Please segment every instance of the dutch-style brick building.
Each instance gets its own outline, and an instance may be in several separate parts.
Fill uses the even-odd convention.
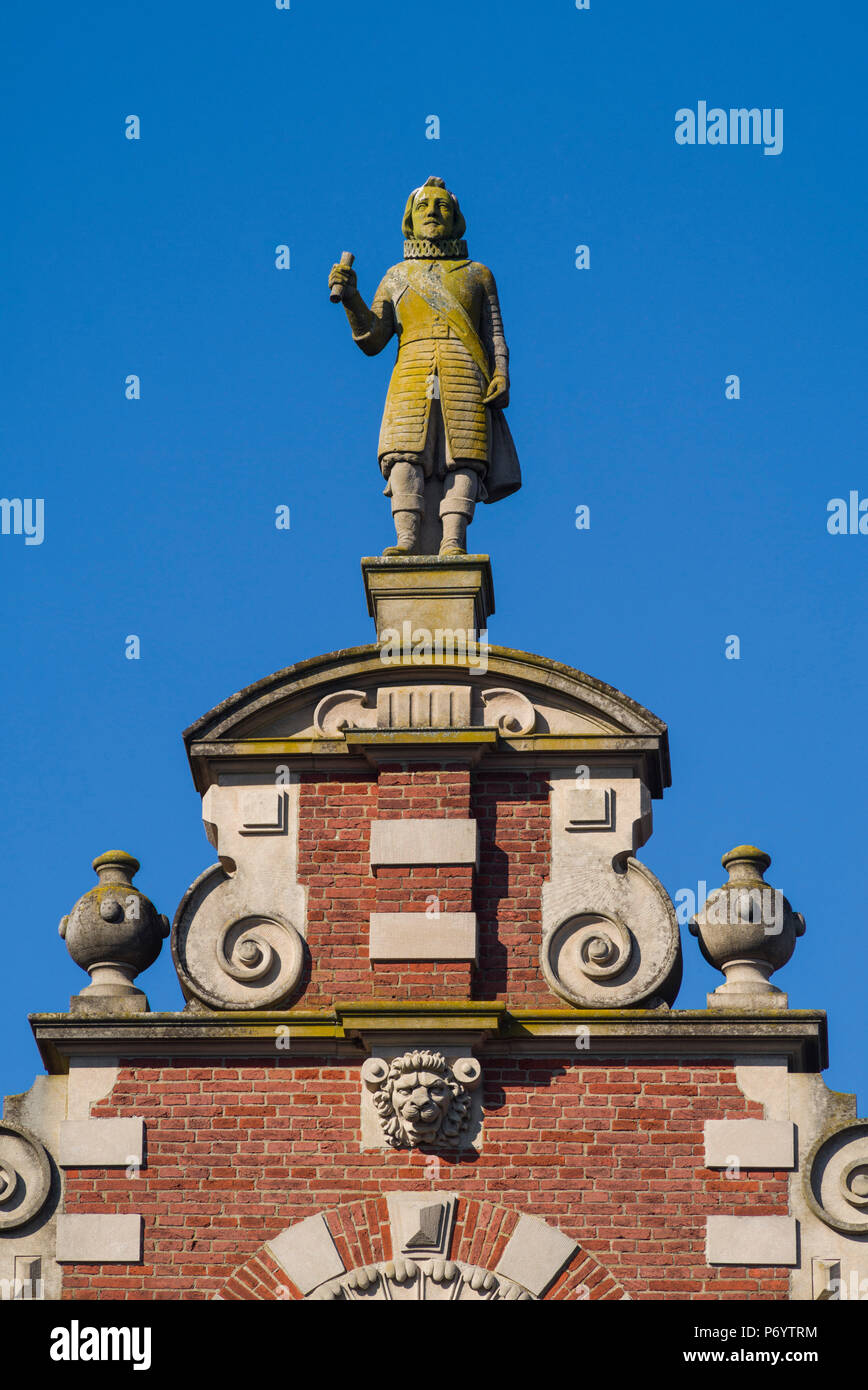
[[[726,856],[730,877],[691,928],[727,979],[703,1011],[677,1009],[682,950],[672,901],[639,854],[652,831],[652,803],[670,783],[666,727],[619,691],[554,661],[505,648],[440,650],[418,634],[480,632],[494,606],[486,557],[442,560],[379,559],[362,562],[378,641],[290,666],[223,702],[186,731],[187,749],[216,863],[195,879],[174,915],[170,947],[188,1005],[182,1013],[153,1013],[133,977],[153,960],[169,927],[132,884],[136,862],[113,850],[96,861],[100,881],[64,921],[67,946],[92,979],[66,1013],[31,1017],[46,1070],[25,1095],[7,1098],[0,1139],[0,1278],[63,1299],[815,1299],[868,1274],[868,1122],[857,1120],[854,1098],[827,1091],[825,1014],[791,1009],[768,975],[787,961],[804,923],[763,881],[768,857],[746,845]]]

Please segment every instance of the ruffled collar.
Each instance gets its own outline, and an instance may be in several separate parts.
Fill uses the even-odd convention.
[[[463,260],[467,259],[467,245],[464,239],[446,239],[435,242],[430,240],[424,239],[409,238],[404,241],[404,259],[440,259]]]

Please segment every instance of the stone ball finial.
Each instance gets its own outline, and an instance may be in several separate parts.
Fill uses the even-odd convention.
[[[133,856],[121,850],[111,850],[97,856],[92,862],[92,867],[103,881],[130,882],[141,867],[139,861]]]
[[[738,876],[744,876],[754,880],[757,874],[761,880],[765,872],[770,866],[772,861],[770,855],[753,845],[744,844],[736,846],[721,857],[721,865],[729,871],[731,881]]]
[[[59,931],[74,961],[91,975],[91,983],[71,999],[71,1011],[78,1013],[126,1013],[147,1011],[149,1007],[145,993],[132,984],[133,978],[156,961],[169,928],[168,917],[158,913],[151,902],[131,881],[140,868],[139,861],[124,851],[112,850],[98,856],[91,862],[99,880],[98,884],[79,899],[68,916],[61,920]]]
[[[709,894],[702,909],[689,922],[690,932],[699,939],[700,948],[705,959],[725,975],[725,981],[708,999],[708,1007],[754,1009],[787,1008],[787,995],[769,982],[770,975],[787,963],[793,954],[796,938],[804,934],[805,922],[802,914],[796,913],[782,893],[765,882],[764,874],[771,864],[771,856],[755,846],[742,843],[724,854],[721,861],[729,876],[726,884]]]

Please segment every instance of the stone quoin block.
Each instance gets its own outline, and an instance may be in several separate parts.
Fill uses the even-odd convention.
[[[375,820],[371,823],[370,858],[371,867],[475,864],[477,860],[477,827],[475,819],[439,818],[435,819]]]
[[[707,1219],[706,1250],[707,1260],[710,1265],[777,1266],[792,1266],[797,1264],[797,1222],[788,1216],[711,1216]]]
[[[132,1214],[68,1214],[57,1218],[56,1261],[85,1264],[136,1263],[142,1259],[143,1217]]]
[[[144,1150],[144,1121],[132,1118],[105,1118],[103,1119],[67,1120],[60,1125],[58,1163],[60,1167],[113,1167],[142,1166]]]
[[[704,1129],[706,1166],[724,1168],[736,1164],[740,1169],[785,1169],[794,1167],[795,1131],[792,1122],[745,1119],[741,1120],[705,1121]]]
[[[474,913],[442,913],[429,917],[426,913],[414,912],[372,913],[370,917],[369,957],[374,961],[452,960],[463,961],[475,961],[477,957],[477,921]]]

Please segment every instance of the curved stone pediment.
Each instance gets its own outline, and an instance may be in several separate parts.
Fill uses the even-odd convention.
[[[252,753],[256,743],[294,741],[310,745],[306,751],[336,751],[333,745],[362,730],[381,734],[401,730],[489,730],[514,746],[558,751],[552,740],[565,740],[564,751],[577,751],[571,740],[593,740],[595,752],[640,746],[653,754],[654,775],[649,778],[655,795],[670,783],[666,724],[625,694],[582,672],[537,655],[492,645],[462,661],[436,660],[384,661],[381,647],[373,644],[326,654],[286,668],[231,696],[192,724],[183,735],[191,757],[207,752],[208,744],[234,745],[237,753]]]

